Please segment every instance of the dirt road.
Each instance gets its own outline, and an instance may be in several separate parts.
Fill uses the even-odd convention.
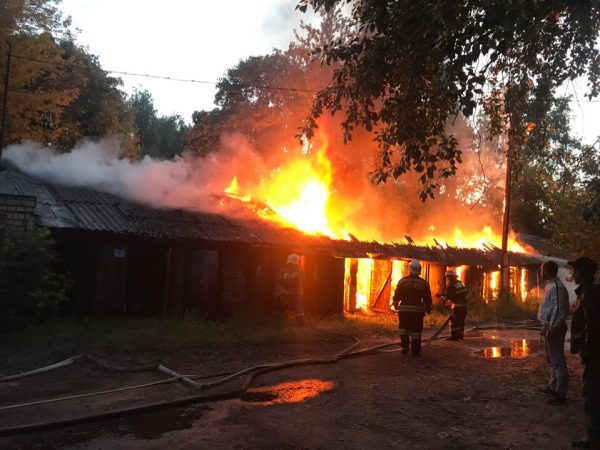
[[[318,449],[413,448],[417,449],[510,448],[559,449],[570,448],[570,440],[584,434],[584,415],[580,392],[581,369],[577,357],[568,356],[571,380],[568,404],[559,407],[546,405],[544,396],[535,391],[548,380],[545,359],[535,350],[536,332],[512,331],[503,333],[489,332],[484,336],[471,336],[462,343],[439,341],[425,348],[421,357],[415,358],[391,352],[341,361],[335,364],[290,369],[261,376],[254,384],[254,401],[230,400],[178,408],[52,430],[0,438],[0,448],[167,449],[205,448],[244,449]],[[156,373],[114,374],[84,362],[49,373],[0,386],[0,404],[7,404],[77,392],[105,389],[161,379]],[[348,342],[329,340],[320,344],[312,343],[255,348],[199,350],[161,355],[165,364],[181,373],[205,374],[235,370],[260,362],[330,354],[347,346]],[[170,399],[190,395],[192,388],[178,384],[125,392],[118,395],[9,411],[0,411],[0,423],[5,426],[121,407],[146,401]],[[511,347],[514,355],[523,351],[534,355],[517,358],[487,358],[482,355],[484,349],[493,345]],[[497,348],[484,353],[498,356],[502,352]]]

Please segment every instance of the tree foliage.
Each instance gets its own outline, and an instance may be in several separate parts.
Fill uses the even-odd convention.
[[[316,0],[300,0],[298,8],[304,11],[310,6],[318,10],[328,10],[342,3],[349,3],[355,25],[349,38],[334,40],[316,51],[324,63],[339,63],[328,86],[319,92],[307,121],[306,133],[310,134],[316,126],[316,120],[326,110],[344,113],[343,129],[348,140],[357,126],[374,132],[381,151],[380,168],[372,174],[377,182],[414,170],[421,174],[422,198],[432,196],[441,179],[454,175],[461,160],[461,150],[447,124],[460,113],[470,118],[478,107],[484,107],[490,118],[488,131],[492,137],[507,133],[511,150],[516,153],[524,146],[529,126],[527,118],[533,111],[538,118],[547,115],[555,88],[564,82],[587,74],[591,96],[596,96],[600,88],[600,53],[598,49],[598,31],[600,24],[600,5],[597,1],[567,2],[561,0],[496,2],[487,0],[442,1]]]
[[[184,148],[184,137],[187,132],[189,127],[179,115],[164,116],[158,117],[156,112],[151,94],[147,91],[137,91],[130,97],[129,102],[134,114],[134,119],[135,131],[141,147],[140,151],[142,155],[147,155],[158,158],[171,159],[178,155],[182,155]]]
[[[548,191],[548,202],[551,213],[548,221],[547,228],[553,241],[562,247],[572,256],[585,255],[600,261],[600,150],[597,146],[599,141],[592,145],[583,145],[575,154],[575,158],[570,162],[572,174],[567,182],[557,188]]]
[[[5,135],[6,143],[20,143],[27,140],[34,140],[60,151],[68,150],[84,137],[93,139],[102,136],[120,137],[125,156],[135,156],[137,152],[136,143],[132,138],[133,118],[124,94],[121,90],[122,81],[102,71],[98,58],[79,45],[69,30],[70,18],[64,19],[58,8],[61,0],[5,0],[0,7],[0,71],[3,79],[6,69],[6,39],[11,43],[12,53],[8,93],[7,128]],[[0,87],[0,96],[4,96],[4,83]]]
[[[117,136],[121,137],[125,154],[136,155],[135,142],[130,138],[133,125],[131,112],[120,89],[122,82],[102,71],[98,59],[79,46],[68,33],[59,42],[47,32],[38,35],[19,34],[10,37],[13,47],[8,98],[6,143],[17,143],[33,140],[61,151],[70,150],[82,137]],[[0,61],[0,72],[6,68],[5,62]]]
[[[64,19],[58,8],[61,0],[3,0],[0,4],[0,38],[3,40],[13,33],[36,34],[41,32],[58,33],[70,24],[70,18]]]
[[[298,147],[298,128],[311,107],[313,92],[324,86],[331,75],[331,70],[312,60],[310,52],[332,39],[344,37],[348,27],[348,21],[337,8],[329,13],[324,15],[318,26],[302,23],[296,33],[297,40],[284,51],[276,49],[268,55],[249,57],[228,70],[218,83],[215,101],[218,107],[212,111],[198,111],[193,116],[193,128],[186,137],[187,146],[193,154],[203,155],[218,149],[219,138],[224,134],[243,133],[258,151],[267,154]]]
[[[67,293],[72,285],[69,275],[57,271],[58,258],[55,248],[55,243],[50,237],[48,231],[36,228],[27,230],[16,230],[8,229],[0,229],[0,321],[4,327],[23,324],[26,320],[47,318],[56,314],[59,310],[60,305],[68,301]]]
[[[125,98],[125,94],[122,90],[122,80],[111,76],[102,70],[98,58],[88,53],[83,49],[72,39],[62,39],[59,44],[61,48],[63,59],[71,64],[67,69],[72,78],[74,85],[78,87],[78,97],[66,108],[64,122],[70,133],[59,142],[63,148],[72,148],[81,138],[96,139],[107,136],[120,136],[124,156],[133,156],[137,154],[136,142],[131,136],[133,125],[133,114]]]
[[[220,135],[230,133],[243,133],[258,150],[267,153],[272,153],[275,148],[289,148],[297,145],[297,129],[310,107],[311,97],[310,91],[316,80],[311,80],[305,66],[305,62],[288,52],[276,50],[272,54],[251,57],[242,61],[227,71],[226,75],[218,82],[215,100],[218,108],[210,112],[198,112],[193,115],[194,126],[186,139],[193,153],[201,155],[217,150]],[[293,83],[294,87],[303,91],[293,91],[276,88],[289,86]]]

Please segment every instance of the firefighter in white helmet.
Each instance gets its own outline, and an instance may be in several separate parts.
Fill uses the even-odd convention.
[[[401,279],[398,283],[394,293],[393,304],[394,308],[398,311],[399,327],[399,331],[402,347],[402,354],[407,354],[410,348],[413,356],[419,356],[421,349],[421,335],[423,327],[423,318],[425,313],[430,313],[432,301],[430,286],[426,280],[420,277],[421,269],[421,264],[416,260],[412,260],[409,264],[409,275]]]
[[[446,305],[451,307],[452,311],[450,320],[451,330],[451,336],[446,339],[453,341],[463,340],[464,336],[464,331],[465,321],[467,314],[468,294],[468,290],[462,281],[458,277],[455,271],[451,270],[447,270],[445,274],[446,282],[445,292],[441,294],[445,299]]]
[[[305,326],[306,323],[304,309],[304,291],[305,275],[300,266],[300,258],[296,253],[288,255],[286,264],[279,274],[278,281],[279,294],[277,300],[279,313],[283,313],[287,310],[293,310],[295,319],[298,326]]]

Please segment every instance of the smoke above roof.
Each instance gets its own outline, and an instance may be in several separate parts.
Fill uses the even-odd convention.
[[[231,159],[236,161],[235,167],[257,157],[240,137],[230,137],[223,142],[228,146],[228,152],[224,154],[215,153],[201,159],[184,156],[169,160],[160,160],[146,156],[138,160],[125,159],[120,157],[121,150],[117,139],[106,139],[98,141],[84,140],[69,153],[57,153],[34,142],[8,146],[2,154],[2,160],[25,173],[45,181],[68,186],[85,187],[114,194],[128,199],[158,207],[186,209],[209,212],[214,212],[217,207],[222,208],[216,199],[223,195],[223,180],[235,176]]]
[[[499,217],[503,188],[503,171],[497,151],[473,150],[472,136],[465,130],[456,129],[455,134],[462,140],[463,162],[456,177],[447,180],[435,199],[422,203],[418,195],[421,187],[418,174],[408,173],[383,185],[372,185],[368,175],[378,164],[378,150],[369,133],[356,132],[351,145],[344,145],[338,123],[320,123],[320,129],[326,132],[328,142],[326,156],[332,168],[329,201],[335,211],[335,227],[363,240],[376,240],[381,242],[404,241],[408,235],[420,243],[435,245],[433,238],[460,246],[471,245],[466,238],[489,226],[497,232],[500,228]],[[243,134],[222,135],[219,148],[203,157],[184,156],[171,160],[158,160],[147,156],[135,161],[122,158],[118,139],[84,140],[69,153],[59,153],[32,142],[7,147],[2,154],[3,161],[36,178],[57,184],[91,188],[155,207],[183,209],[247,217],[250,210],[239,201],[230,199],[223,193],[235,177],[239,183],[241,196],[249,194],[260,203],[270,200],[260,195],[261,187],[283,174],[286,164],[311,155],[300,151],[282,150],[274,141],[272,150],[254,148]],[[279,191],[295,190],[294,181],[282,183]],[[478,202],[479,193],[485,193],[485,201]],[[465,202],[469,195],[474,198]]]

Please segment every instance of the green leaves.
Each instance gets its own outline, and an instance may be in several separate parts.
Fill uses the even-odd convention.
[[[136,135],[139,141],[141,154],[164,159],[171,159],[178,155],[182,154],[184,150],[184,138],[189,128],[180,116],[176,115],[158,117],[154,108],[152,96],[148,91],[137,91],[129,98],[129,104],[133,112]]]
[[[360,126],[380,133],[375,137],[382,150],[381,170],[374,171],[377,180],[400,176],[410,170],[422,173],[423,198],[430,197],[438,185],[435,180],[453,175],[460,160],[458,146],[446,138],[448,119],[462,114],[470,118],[482,107],[488,116],[490,138],[501,136],[509,130],[511,144],[518,153],[528,139],[525,117],[537,108],[537,115],[549,110],[549,103],[531,102],[532,98],[541,97],[537,91],[541,86],[549,93],[566,81],[587,73],[592,96],[600,92],[600,56],[598,35],[600,20],[600,4],[596,2],[565,2],[558,0],[539,2],[497,2],[486,0],[458,2],[434,2],[358,0],[352,3],[351,15],[356,27],[348,39],[333,43],[318,54],[324,63],[337,65],[327,88],[320,91],[308,124],[314,124],[324,109],[344,114],[343,128],[349,140],[355,127]],[[345,2],[332,0],[300,0],[298,9],[305,10],[309,4],[316,10],[330,8]],[[447,163],[448,169],[429,165],[424,161],[432,155]],[[387,148],[397,149],[396,159],[388,158]]]
[[[23,324],[27,321],[45,319],[57,314],[61,305],[68,301],[68,292],[73,285],[69,275],[57,272],[58,257],[55,250],[55,242],[49,237],[49,231],[37,228],[26,230],[0,229],[0,321],[3,327]]]
[[[101,70],[96,57],[88,53],[69,38],[58,41],[48,33],[36,35],[21,34],[11,38],[14,56],[11,63],[7,119],[7,143],[20,143],[27,140],[33,140],[63,151],[71,149],[82,137],[120,136],[128,156],[135,155],[136,151],[132,138],[133,124],[131,112],[120,89],[122,80],[109,76]],[[4,57],[0,57],[0,73],[4,73],[6,61]]]

